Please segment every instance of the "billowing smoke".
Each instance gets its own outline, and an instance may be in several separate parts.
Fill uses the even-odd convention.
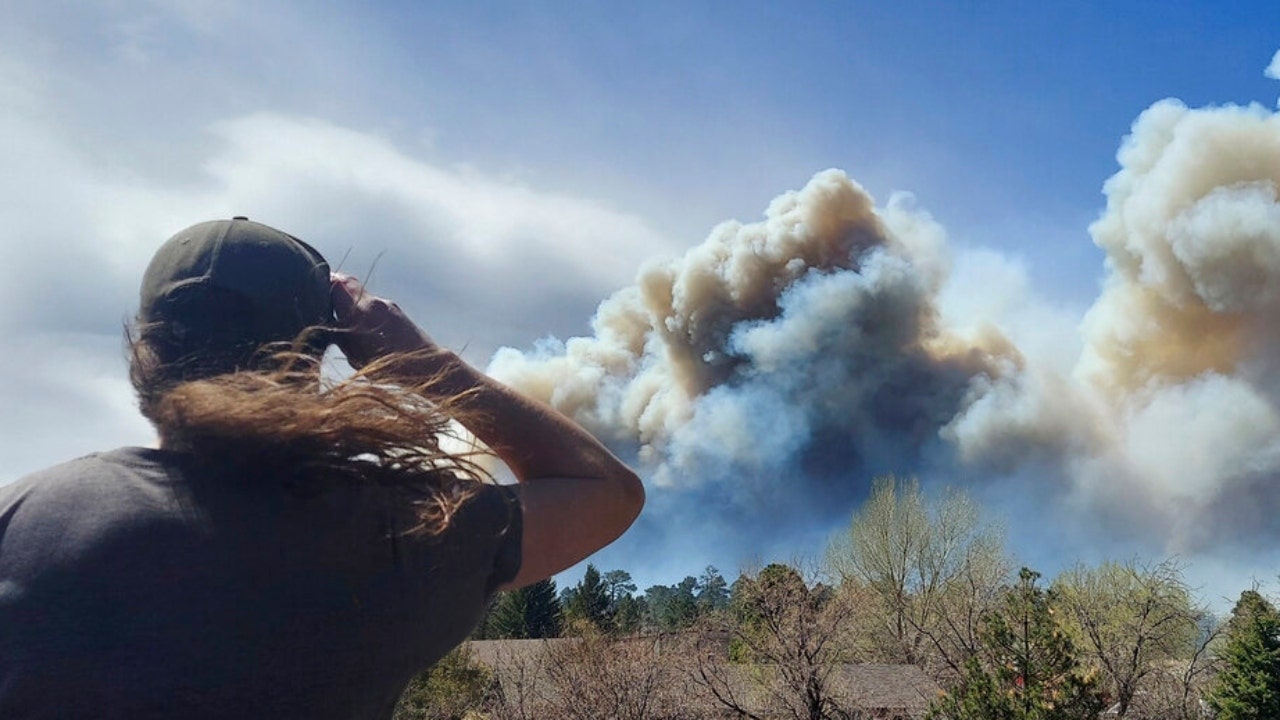
[[[1142,113],[1118,154],[1121,170],[1106,182],[1107,209],[1089,230],[1108,258],[1103,290],[1080,324],[1082,351],[1071,373],[1059,373],[1029,361],[1022,371],[975,389],[977,397],[943,432],[965,462],[1010,472],[1033,459],[1049,459],[1048,477],[1062,479],[1087,512],[1119,529],[1157,540],[1166,552],[1194,552],[1222,541],[1256,541],[1267,546],[1280,535],[1280,414],[1280,202],[1280,116],[1259,106],[1190,109],[1175,101],[1161,101]]]
[[[504,348],[492,359],[490,373],[547,401],[635,456],[657,490],[728,501],[701,511],[705,518],[736,511],[744,523],[769,517],[774,535],[817,507],[844,516],[875,473],[946,469],[951,478],[1016,477],[1026,494],[1072,500],[1059,508],[1156,540],[1168,551],[1193,551],[1214,541],[1280,538],[1280,265],[1280,116],[1259,106],[1194,109],[1166,100],[1143,112],[1119,153],[1120,171],[1106,182],[1107,208],[1089,230],[1108,257],[1103,292],[1080,323],[1075,364],[1018,347],[1000,318],[956,318],[943,305],[952,266],[944,230],[903,195],[880,207],[854,182],[838,170],[819,173],[803,189],[775,198],[760,223],[724,223],[680,258],[653,261],[627,286],[600,304],[590,337],[546,341],[530,353]]]
[[[775,198],[759,224],[724,223],[681,258],[654,262],[641,271],[636,283],[603,301],[593,321],[594,336],[547,343],[534,353],[500,350],[488,369],[494,375],[545,400],[617,444],[633,446],[656,485],[680,488],[717,484],[731,503],[776,511],[834,499],[841,513],[873,473],[893,471],[939,444],[939,431],[971,401],[976,378],[988,384],[1021,365],[1017,350],[992,327],[962,336],[940,325],[936,298],[949,270],[943,230],[902,196],[878,211],[868,194],[841,172],[828,171],[815,176],[804,189]]]
[[[1157,519],[1173,528],[1176,546],[1192,548],[1231,533],[1280,535],[1274,514],[1280,507],[1280,417],[1280,232],[1280,116],[1257,106],[1192,110],[1168,100],[1152,107],[1140,117],[1119,155],[1122,170],[1107,182],[1108,211],[1090,228],[1096,243],[1107,252],[1109,273],[1103,292],[1084,320],[1085,351],[1076,370],[1078,381],[1104,399],[1111,422],[1108,470],[1124,495],[1149,495]]]

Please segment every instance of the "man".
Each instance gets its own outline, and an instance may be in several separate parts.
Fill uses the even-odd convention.
[[[0,488],[0,718],[388,718],[407,681],[465,638],[492,592],[528,585],[563,570],[619,536],[642,509],[644,493],[639,479],[589,434],[548,407],[504,387],[439,347],[393,303],[369,294],[352,278],[331,274],[322,256],[295,237],[243,218],[198,224],[175,235],[157,252],[143,278],[138,322],[132,333],[131,374],[143,413],[159,431],[160,448],[124,448],[76,459]],[[509,467],[519,484],[494,486],[467,456],[445,452],[439,441],[459,421]],[[332,341],[359,372],[350,380],[326,386],[318,360]]]

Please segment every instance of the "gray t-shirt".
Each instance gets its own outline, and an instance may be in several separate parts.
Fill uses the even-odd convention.
[[[486,485],[457,512],[448,530],[435,538],[403,533],[415,523],[411,507],[397,491],[373,485],[343,485],[305,493],[269,478],[215,473],[195,465],[190,457],[159,450],[126,448],[74,460],[0,488],[0,718],[20,718],[388,718],[409,679],[461,642],[474,626],[494,589],[515,576],[520,562],[521,515],[510,489]]]

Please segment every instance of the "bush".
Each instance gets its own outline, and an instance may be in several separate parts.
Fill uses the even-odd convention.
[[[393,714],[393,720],[471,720],[482,705],[493,684],[493,674],[485,667],[474,660],[468,650],[460,647],[452,651],[430,669],[413,678],[402,695]]]

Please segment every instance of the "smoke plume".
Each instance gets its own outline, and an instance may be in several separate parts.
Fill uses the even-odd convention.
[[[724,502],[702,506],[704,517],[733,513],[744,524],[767,518],[774,536],[816,509],[844,517],[876,473],[944,471],[948,479],[1015,478],[1026,495],[1059,498],[1062,513],[1075,512],[1115,532],[1136,534],[1174,552],[1191,552],[1221,541],[1280,540],[1280,413],[1280,116],[1259,106],[1191,109],[1166,100],[1142,113],[1118,154],[1120,170],[1104,184],[1108,205],[1089,231],[1107,258],[1102,292],[1079,324],[1075,363],[1017,346],[1001,318],[957,317],[943,305],[952,264],[944,229],[903,195],[880,207],[847,175],[834,170],[818,173],[803,189],[776,197],[759,223],[726,222],[679,258],[651,261],[628,286],[601,302],[588,337],[545,341],[529,353],[503,348],[492,359],[490,373],[554,405],[635,458],[657,491]]]
[[[545,400],[616,443],[632,445],[657,486],[683,486],[725,481],[732,501],[772,504],[795,494],[798,484],[841,481],[894,467],[900,458],[917,455],[938,440],[938,431],[965,405],[974,378],[995,378],[1019,365],[1017,351],[995,331],[965,338],[940,326],[936,297],[948,271],[942,228],[900,199],[877,211],[869,195],[842,173],[830,170],[814,177],[804,189],[775,198],[759,224],[724,223],[682,257],[648,264],[635,283],[602,302],[593,320],[594,336],[547,343],[532,354],[501,349],[488,368],[494,375]]]

